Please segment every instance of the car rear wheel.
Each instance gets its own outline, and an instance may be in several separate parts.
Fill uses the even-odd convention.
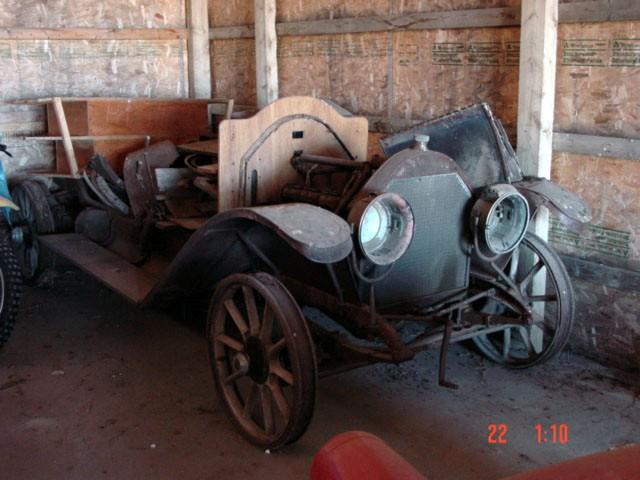
[[[533,322],[529,325],[523,325],[523,311],[513,306],[519,303],[503,292],[494,299],[487,301],[480,307],[483,314],[517,318],[518,322],[494,332],[474,337],[473,341],[479,350],[488,358],[510,368],[524,368],[539,364],[553,357],[565,347],[570,335],[574,318],[574,296],[570,278],[559,256],[545,241],[531,233],[527,233],[523,240],[502,270],[518,288],[526,305],[530,308]],[[486,289],[490,287],[485,280],[485,275],[476,271],[471,274],[471,289]]]
[[[309,425],[314,408],[317,371],[313,341],[307,323],[299,307],[287,289],[276,278],[264,273],[258,273],[253,275],[237,274],[230,276],[219,285],[214,295],[209,312],[207,329],[211,367],[219,397],[236,427],[252,443],[264,448],[277,449],[298,439]]]

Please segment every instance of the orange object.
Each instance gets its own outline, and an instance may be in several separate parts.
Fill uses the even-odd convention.
[[[208,100],[167,99],[87,98],[69,98],[61,100],[71,137],[95,137],[72,142],[79,168],[84,167],[95,153],[101,153],[118,174],[122,174],[122,168],[126,155],[134,151],[144,148],[146,135],[151,136],[151,143],[167,140],[179,144],[198,139],[209,132],[208,109]],[[69,173],[65,153],[60,142],[56,142],[56,173],[63,174]],[[47,104],[48,135],[59,136],[61,132],[52,104]]]
[[[610,451],[594,454],[529,472],[509,477],[502,480],[640,480],[640,444],[618,448]]]
[[[321,448],[314,458],[311,466],[310,479],[316,480],[428,480],[390,447],[378,437],[365,432],[354,431],[337,435]]]

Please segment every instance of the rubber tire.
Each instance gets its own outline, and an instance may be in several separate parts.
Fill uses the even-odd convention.
[[[306,320],[294,298],[282,283],[272,276],[263,272],[255,274],[237,274],[231,275],[220,282],[212,298],[207,321],[207,337],[209,349],[209,361],[212,371],[217,394],[236,429],[251,443],[265,449],[276,450],[299,439],[307,429],[312,418],[315,405],[316,387],[318,377],[314,343]],[[220,301],[228,287],[238,283],[245,284],[257,281],[272,290],[278,290],[283,301],[278,305],[286,313],[286,324],[282,324],[290,354],[298,359],[298,368],[294,367],[294,375],[300,379],[301,388],[297,391],[296,402],[299,408],[292,408],[292,418],[282,435],[274,442],[261,441],[245,430],[235,416],[222,387],[222,380],[219,376],[215,364],[213,331],[214,327],[212,323],[215,316],[215,309],[220,308]],[[296,338],[294,344],[289,341]]]
[[[51,195],[46,185],[41,180],[28,178],[21,181],[12,188],[12,196],[15,197],[17,205],[22,208],[25,201],[30,203],[33,214],[33,227],[37,234],[50,234],[56,232],[56,224],[50,202]]]
[[[528,231],[521,243],[528,243],[534,252],[538,251],[544,259],[545,266],[553,272],[553,276],[557,279],[559,293],[564,287],[565,296],[560,300],[561,307],[564,311],[560,319],[557,331],[549,347],[537,358],[528,362],[516,362],[510,363],[504,360],[501,355],[497,355],[492,346],[485,344],[492,341],[485,337],[473,337],[473,342],[479,351],[485,356],[496,363],[511,369],[524,369],[538,365],[552,358],[561,352],[567,344],[573,327],[575,314],[575,306],[574,293],[570,276],[557,252],[540,237]]]
[[[6,225],[3,219],[0,223],[1,232],[0,233],[0,268],[4,281],[4,299],[0,313],[0,349],[7,342],[14,327],[22,295],[23,288],[23,284],[21,268],[14,254],[8,234]]]

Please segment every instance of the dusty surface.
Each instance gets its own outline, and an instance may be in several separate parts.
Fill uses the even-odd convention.
[[[302,440],[281,452],[269,455],[246,444],[232,428],[216,399],[207,361],[205,340],[198,326],[182,323],[163,314],[137,310],[75,269],[60,274],[52,290],[28,289],[15,335],[0,355],[0,445],[3,479],[170,478],[306,479],[312,455],[331,436],[349,429],[368,430],[383,438],[431,479],[492,479],[631,442],[640,442],[638,384],[630,386],[620,373],[605,369],[576,356],[568,355],[529,372],[511,372],[489,363],[460,346],[452,349],[448,375],[461,386],[456,392],[436,387],[435,353],[424,354],[399,368],[381,365],[321,380],[314,421]],[[568,423],[571,436],[568,445],[537,445],[534,424]],[[508,424],[507,445],[487,445],[487,428],[490,423]]]

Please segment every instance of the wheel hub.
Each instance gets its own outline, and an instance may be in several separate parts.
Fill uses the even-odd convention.
[[[261,384],[267,381],[269,373],[269,364],[265,348],[260,340],[256,337],[249,337],[246,342],[245,349],[248,356],[248,374],[254,381]]]
[[[249,359],[245,354],[239,353],[233,359],[233,367],[234,371],[240,371],[246,374],[249,370]]]

